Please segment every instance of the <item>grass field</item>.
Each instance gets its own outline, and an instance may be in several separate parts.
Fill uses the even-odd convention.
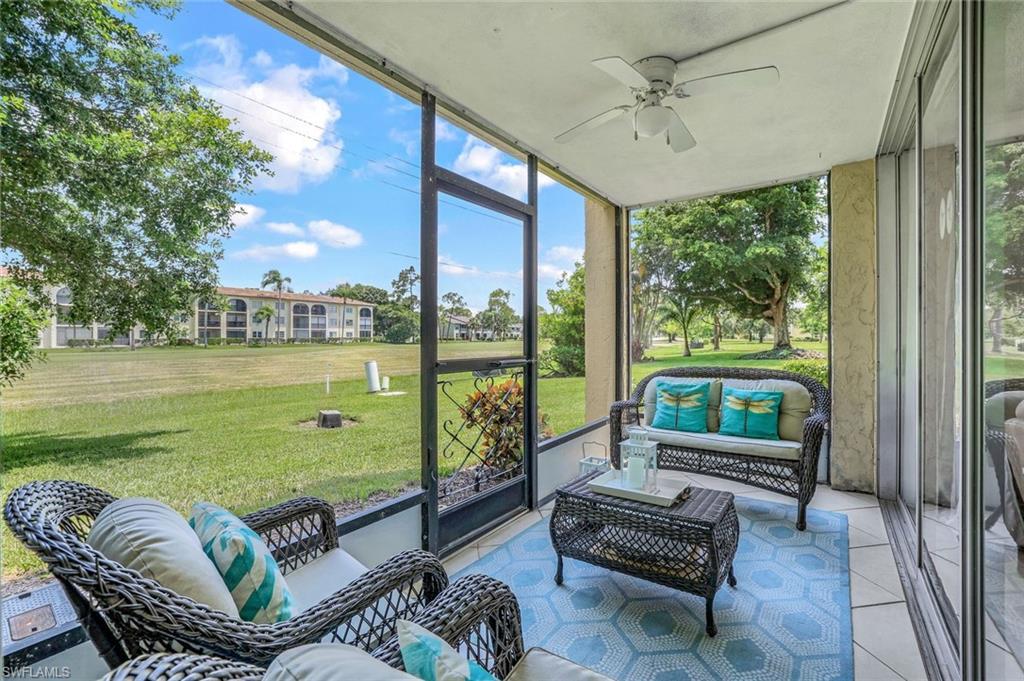
[[[241,513],[307,493],[336,502],[361,498],[378,491],[399,489],[418,482],[420,462],[418,347],[375,344],[339,346],[302,346],[182,348],[151,348],[136,350],[67,350],[50,352],[47,361],[32,368],[26,379],[4,393],[3,489],[8,490],[29,480],[61,478],[87,482],[121,496],[155,496],[184,512],[197,499],[213,500]],[[584,378],[559,378],[540,381],[538,403],[557,433],[583,423]],[[691,358],[682,358],[680,345],[658,345],[651,353],[654,360],[634,365],[634,380],[660,368],[683,364],[779,365],[775,362],[738,360],[740,354],[764,349],[768,346],[731,341],[719,352],[698,349]],[[10,579],[38,569],[39,563],[3,529],[3,579]],[[377,359],[382,373],[392,376],[392,390],[406,393],[395,397],[367,395],[363,375],[363,360]],[[446,357],[467,357],[477,353],[514,354],[516,343],[443,343]],[[299,426],[323,408],[338,408],[356,424],[339,430],[318,430]],[[471,389],[470,376],[458,377],[455,395]],[[441,418],[457,418],[456,408],[443,402]],[[324,394],[325,373],[332,375],[331,395]],[[458,462],[441,458],[442,474]]]

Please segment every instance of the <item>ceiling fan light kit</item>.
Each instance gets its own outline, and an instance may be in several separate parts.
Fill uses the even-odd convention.
[[[592,64],[627,87],[634,99],[634,104],[624,104],[599,114],[565,131],[554,138],[556,142],[563,143],[570,141],[582,133],[599,127],[618,119],[632,111],[634,140],[665,135],[666,144],[677,153],[696,147],[696,141],[675,109],[665,105],[664,100],[669,97],[684,99],[697,96],[742,92],[776,85],[779,81],[779,70],[772,65],[711,75],[676,83],[678,64],[672,58],[661,56],[648,57],[631,64],[619,56],[595,59]]]

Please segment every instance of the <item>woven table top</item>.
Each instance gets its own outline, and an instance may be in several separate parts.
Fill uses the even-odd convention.
[[[587,486],[587,482],[602,473],[598,471],[580,477],[557,489],[558,495],[567,495],[599,503],[605,506],[615,507],[679,521],[692,521],[713,526],[720,522],[734,502],[733,493],[692,486],[686,500],[669,507],[663,507],[647,503],[598,493],[593,491]]]

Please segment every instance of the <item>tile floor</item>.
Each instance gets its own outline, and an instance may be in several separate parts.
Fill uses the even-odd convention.
[[[846,514],[849,522],[851,585],[855,671],[855,681],[926,681],[926,675],[918,650],[917,642],[909,617],[902,588],[877,499],[869,495],[836,491],[820,485],[810,507]],[[523,514],[446,559],[445,565],[449,572],[455,572],[476,560],[549,513],[550,504],[538,510]],[[695,483],[707,487],[726,490],[741,495],[794,504],[793,499],[740,483],[694,474],[687,474]]]

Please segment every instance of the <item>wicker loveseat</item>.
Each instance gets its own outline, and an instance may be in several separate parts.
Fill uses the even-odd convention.
[[[505,584],[484,575],[469,575],[451,584],[438,558],[421,550],[403,552],[347,583],[342,583],[290,619],[272,624],[253,624],[183,596],[95,551],[85,540],[98,513],[116,498],[101,490],[75,481],[31,482],[11,492],[3,514],[13,533],[40,558],[63,586],[92,642],[112,668],[132,658],[165,651],[215,656],[263,668],[279,654],[297,646],[324,641],[353,644],[394,667],[402,669],[395,631],[397,618],[411,620],[440,635],[500,678],[523,656],[520,610],[514,595]],[[304,497],[244,516],[242,520],[264,539],[285,575],[331,557],[339,547],[334,509],[322,500]],[[328,563],[328,576],[337,573]]]
[[[659,468],[701,473],[734,480],[794,497],[798,502],[797,529],[806,528],[806,508],[815,491],[819,455],[822,439],[830,421],[830,395],[828,389],[810,377],[790,372],[762,369],[711,367],[685,367],[662,370],[651,374],[640,381],[629,399],[613,403],[610,414],[611,443],[610,447],[612,463],[618,469],[620,459],[619,444],[626,436],[628,427],[637,426],[646,428],[650,439],[658,442]],[[709,433],[693,434],[652,428],[656,385],[661,379],[670,382],[697,382],[708,381],[738,388],[782,391],[784,395],[780,411],[780,440],[758,440],[717,434],[717,410],[720,406],[721,390],[713,391],[709,406]]]
[[[985,529],[991,529],[1001,517],[1007,531],[1023,552],[1024,550],[1024,455],[1024,378],[1012,378],[986,382],[984,387],[986,432],[985,446],[993,467],[999,494],[999,503],[985,521]]]

